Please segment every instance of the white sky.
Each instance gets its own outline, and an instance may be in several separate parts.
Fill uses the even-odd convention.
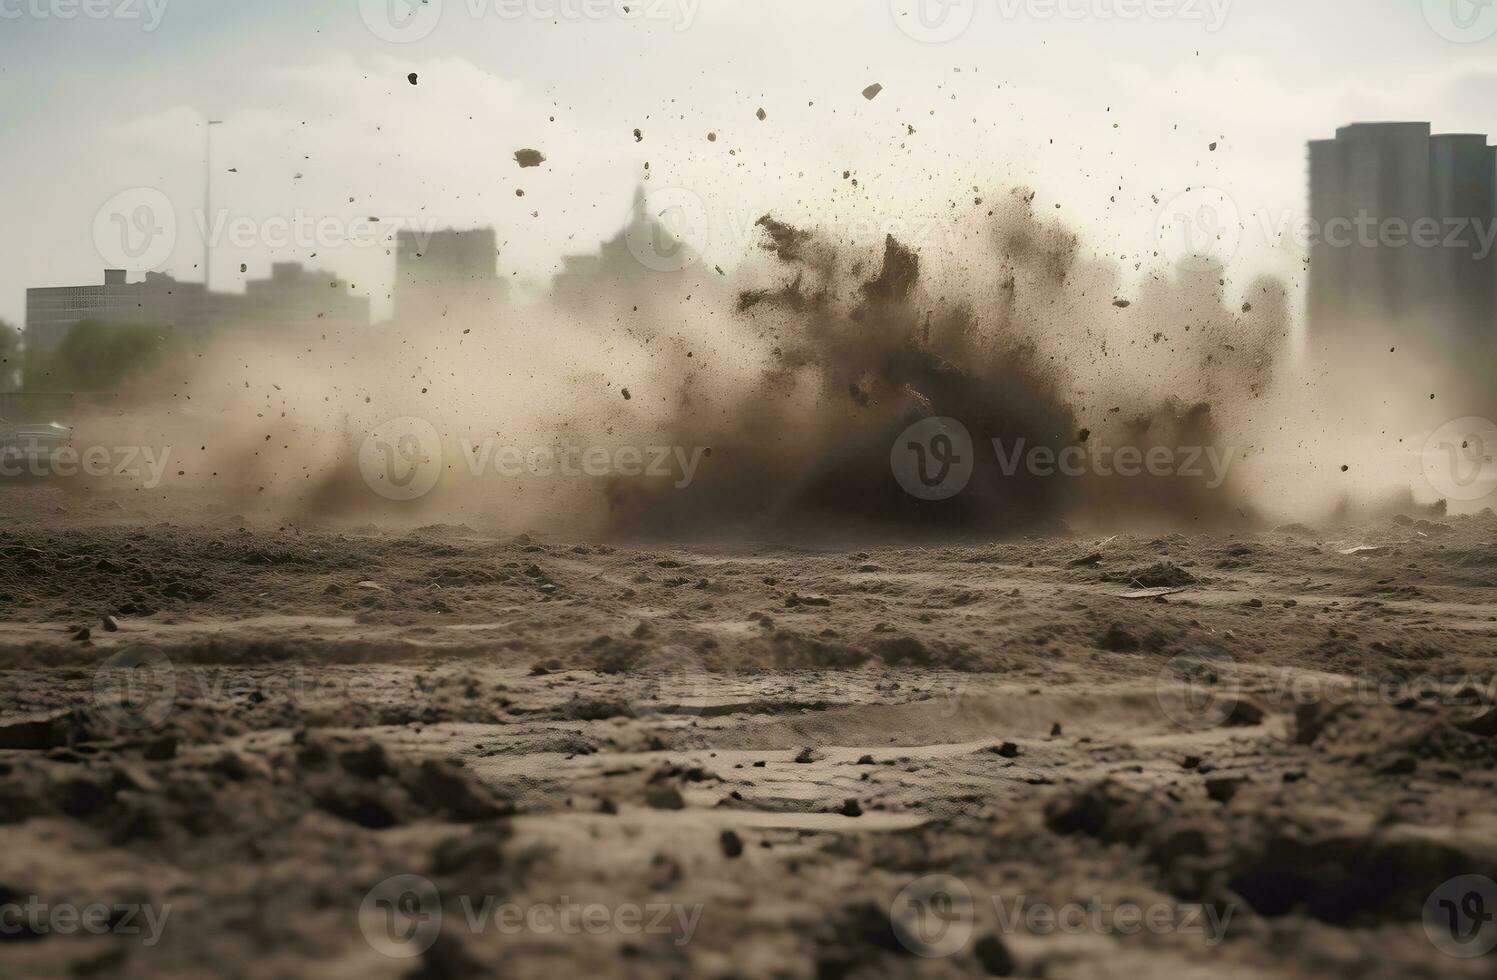
[[[1304,211],[1305,143],[1353,120],[1430,119],[1439,131],[1497,132],[1497,7],[1470,7],[1470,0],[1055,0],[993,0],[780,0],[630,0],[627,18],[600,0],[431,0],[432,32],[420,41],[396,44],[375,35],[364,18],[408,0],[0,0],[0,129],[5,147],[0,196],[0,319],[22,324],[26,286],[100,283],[107,262],[94,242],[99,209],[121,191],[156,187],[171,202],[180,233],[158,269],[201,280],[202,119],[215,118],[214,206],[257,227],[268,220],[364,220],[498,228],[501,270],[523,284],[543,284],[565,252],[589,250],[619,227],[648,161],[651,189],[685,187],[704,202],[711,220],[696,242],[724,268],[752,246],[751,222],[763,212],[826,222],[877,242],[886,230],[919,238],[973,198],[1024,183],[1107,255],[1149,256],[1162,206],[1193,185],[1227,191],[1245,226],[1236,269],[1298,275],[1302,257],[1263,232]],[[217,288],[267,275],[271,261],[304,261],[354,282],[383,316],[394,262],[383,248],[340,244],[278,247],[261,233],[241,246],[225,240],[213,253]],[[958,38],[941,44],[915,41],[895,17],[921,5],[972,21]],[[521,171],[511,157],[522,146],[545,152],[545,166]],[[1121,20],[1116,3],[1174,15]],[[1465,43],[1451,14],[1476,18]],[[860,92],[875,81],[885,88],[871,103]]]

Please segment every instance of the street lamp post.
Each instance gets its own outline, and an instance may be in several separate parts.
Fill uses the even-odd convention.
[[[215,224],[211,218],[212,130],[214,126],[222,125],[222,121],[209,119],[205,123],[205,178],[204,197],[205,203],[202,224],[204,255],[205,293],[211,293],[211,278],[212,274],[211,257],[211,230]]]

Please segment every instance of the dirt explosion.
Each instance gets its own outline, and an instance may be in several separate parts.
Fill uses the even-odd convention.
[[[1119,260],[1090,257],[1063,223],[1035,214],[1032,194],[1020,190],[951,223],[949,241],[911,246],[890,236],[874,250],[766,216],[756,226],[762,249],[731,276],[700,269],[662,283],[622,283],[579,311],[557,298],[500,313],[453,310],[433,323],[389,325],[360,334],[225,336],[198,357],[185,380],[155,379],[150,402],[91,420],[91,434],[174,448],[166,482],[147,492],[207,491],[227,507],[276,520],[363,521],[411,525],[450,521],[521,530],[564,529],[609,536],[801,538],[867,534],[937,537],[1054,531],[1065,522],[1103,526],[1204,527],[1253,523],[1263,484],[1251,468],[1290,332],[1284,288],[1272,279],[1254,282],[1240,313],[1225,306],[1225,274],[1218,268],[1146,271],[1136,300],[1121,299]],[[358,464],[362,443],[388,419],[418,418],[437,434],[442,471],[434,489],[418,499],[387,501],[371,493]],[[953,420],[971,470],[958,494],[910,493],[896,473],[905,433],[924,420]],[[530,449],[561,446],[659,449],[671,472],[607,472],[569,479],[533,471]],[[513,458],[527,465],[499,473],[494,460]]]

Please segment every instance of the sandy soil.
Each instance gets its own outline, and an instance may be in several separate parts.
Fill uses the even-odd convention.
[[[1426,933],[1425,902],[1449,878],[1497,874],[1497,729],[1487,716],[1497,618],[1497,516],[1216,535],[1063,536],[940,548],[638,547],[440,526],[407,533],[328,527],[259,527],[204,506],[161,511],[31,489],[0,499],[0,807],[5,835],[0,900],[169,910],[157,936],[65,934],[26,928],[0,936],[0,973],[25,977],[780,976],[1490,976],[1490,959],[1449,956]],[[1119,919],[1068,930],[1003,917],[1017,906],[1167,908],[1171,927],[1124,932]],[[596,928],[556,915],[503,928],[497,910],[593,909]]]

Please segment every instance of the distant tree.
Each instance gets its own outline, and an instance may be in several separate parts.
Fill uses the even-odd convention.
[[[116,392],[165,363],[180,347],[179,340],[163,327],[149,324],[112,323],[96,320],[84,320],[75,325],[56,349],[49,352],[27,351],[24,375],[27,389],[38,391]]]
[[[4,320],[0,320],[0,392],[14,390],[18,387],[21,362],[21,332]]]

